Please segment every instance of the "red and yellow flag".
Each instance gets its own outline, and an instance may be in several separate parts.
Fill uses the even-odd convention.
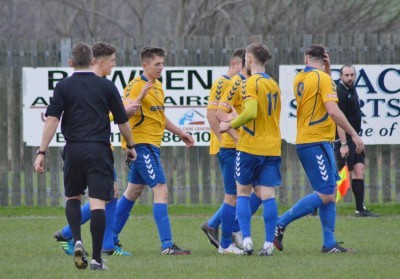
[[[350,187],[350,179],[347,165],[345,165],[339,172],[340,179],[341,180],[337,181],[337,190],[336,203],[337,203],[345,196],[347,192]]]

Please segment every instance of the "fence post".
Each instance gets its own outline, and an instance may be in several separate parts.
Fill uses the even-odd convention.
[[[4,98],[0,104],[0,141],[4,147],[8,147],[8,135],[7,115],[8,111],[6,90],[7,84],[7,78],[8,68],[2,67],[0,70],[0,95]],[[8,201],[9,192],[8,187],[8,148],[6,148],[0,154],[0,206],[8,206],[9,202]]]

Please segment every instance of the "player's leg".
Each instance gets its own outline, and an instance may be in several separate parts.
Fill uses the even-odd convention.
[[[129,165],[130,169],[128,177],[128,184],[126,189],[123,195],[119,200],[117,204],[114,229],[113,234],[113,240],[115,245],[120,246],[118,235],[120,234],[128,219],[131,211],[137,199],[141,194],[145,186],[145,181],[141,176],[147,173],[146,168],[145,160],[148,150],[145,145],[137,145],[135,149],[137,153],[137,159]]]
[[[219,253],[237,254],[241,255],[243,254],[243,250],[236,247],[232,242],[232,235],[236,217],[236,195],[237,193],[235,180],[234,176],[235,168],[235,163],[236,153],[235,149],[231,149],[221,148],[218,157],[221,167],[223,176],[225,191],[224,204],[223,202],[221,216],[222,237],[220,242]]]
[[[235,222],[233,228],[232,239],[236,246],[242,249],[243,249],[243,239],[242,232],[241,232],[237,216],[236,217]],[[253,191],[250,196],[250,202],[251,214],[254,215],[254,214],[258,209],[262,203],[262,201],[257,195],[254,191]]]
[[[106,228],[103,241],[103,245],[102,252],[107,255],[122,256],[131,256],[131,253],[123,250],[120,246],[114,243],[113,235],[116,219],[116,211],[119,192],[118,188],[118,184],[116,182],[116,173],[114,168],[114,198],[110,202],[106,204]]]
[[[327,157],[322,149],[320,143],[302,148],[298,148],[297,151],[299,158],[311,183],[314,190],[317,191],[322,187],[326,187],[326,180],[330,179],[336,183],[336,178],[329,174],[327,174],[327,167],[329,167],[329,161],[327,161]],[[315,192],[302,198],[298,201],[286,212],[279,218],[275,232],[275,236],[274,243],[276,248],[281,251],[283,250],[283,234],[287,226],[292,222],[306,215],[310,214],[323,205],[323,199]]]
[[[263,163],[257,177],[255,191],[261,198],[263,205],[263,215],[265,230],[265,241],[261,250],[258,255],[263,256],[271,256],[273,251],[273,246],[274,234],[276,226],[278,215],[278,209],[275,197],[275,187],[280,186],[282,181],[280,172],[281,158],[280,156],[267,156],[263,158]]]
[[[222,214],[223,202],[221,205],[211,218],[204,222],[200,227],[207,237],[209,241],[214,247],[218,249],[219,247],[219,227],[221,223]],[[218,158],[219,166],[222,173],[222,166],[220,161]],[[219,154],[216,155],[219,156]]]
[[[333,253],[352,252],[352,250],[343,247],[337,243],[334,232],[335,232],[336,220],[336,181],[339,180],[334,151],[332,145],[328,143],[319,144],[322,155],[317,157],[320,166],[325,168],[323,174],[321,167],[320,170],[321,174],[320,177],[324,180],[319,182],[319,188],[312,186],[317,192],[319,196],[323,201],[323,205],[319,209],[319,214],[321,223],[323,240],[323,246],[321,252],[326,253]]]
[[[89,159],[87,163],[86,174],[88,188],[88,192],[91,211],[90,229],[92,238],[92,254],[91,269],[106,269],[101,256],[106,226],[106,210],[105,212],[106,202],[111,201],[114,197],[114,162],[111,147],[100,144],[91,144],[88,148],[90,155]]]
[[[119,235],[124,227],[130,215],[130,213],[136,201],[140,196],[145,186],[143,181],[141,184],[139,181],[140,177],[137,174],[134,176],[131,170],[129,177],[130,182],[129,182],[125,191],[121,198],[119,200],[117,204],[116,212],[115,217],[115,223],[113,233],[113,241],[115,245],[120,245],[119,239]],[[140,184],[132,183],[136,181]]]
[[[259,163],[257,157],[257,156],[243,152],[236,152],[235,167],[235,176],[237,188],[237,199],[236,212],[239,224],[243,237],[243,242],[244,254],[251,255],[253,252],[253,243],[251,237],[251,217],[250,196],[255,178],[256,171]]]
[[[209,241],[214,247],[218,249],[219,245],[219,226],[221,223],[221,216],[223,203],[210,219],[206,221],[201,225],[201,229],[206,235]]]
[[[66,144],[63,151],[62,156],[64,163],[64,183],[66,202],[65,212],[68,223],[71,230],[74,241],[74,258],[75,266],[80,269],[83,269],[87,267],[86,253],[83,247],[83,243],[81,233],[81,222],[82,218],[81,207],[81,198],[88,184],[87,182],[86,173],[87,163],[90,156],[89,150],[80,144]]]

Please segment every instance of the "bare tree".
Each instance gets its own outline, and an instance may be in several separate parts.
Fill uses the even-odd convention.
[[[396,0],[279,0],[158,0],[1,0],[0,11],[0,37],[14,38],[66,37],[100,37],[104,38],[119,37],[136,37],[173,36],[178,37],[194,35],[217,36],[246,34],[253,35],[265,35],[301,33],[315,34],[322,33],[371,32],[396,32],[400,26],[400,1]],[[41,9],[31,9],[33,5]]]

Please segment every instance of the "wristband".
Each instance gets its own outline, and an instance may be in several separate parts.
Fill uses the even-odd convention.
[[[47,153],[45,151],[41,151],[40,148],[38,148],[36,154],[39,155],[44,155]]]
[[[345,143],[341,142],[341,147],[343,147],[347,146],[347,143]]]
[[[129,149],[133,149],[135,145],[134,144],[130,146],[131,145],[126,144],[126,148]]]

